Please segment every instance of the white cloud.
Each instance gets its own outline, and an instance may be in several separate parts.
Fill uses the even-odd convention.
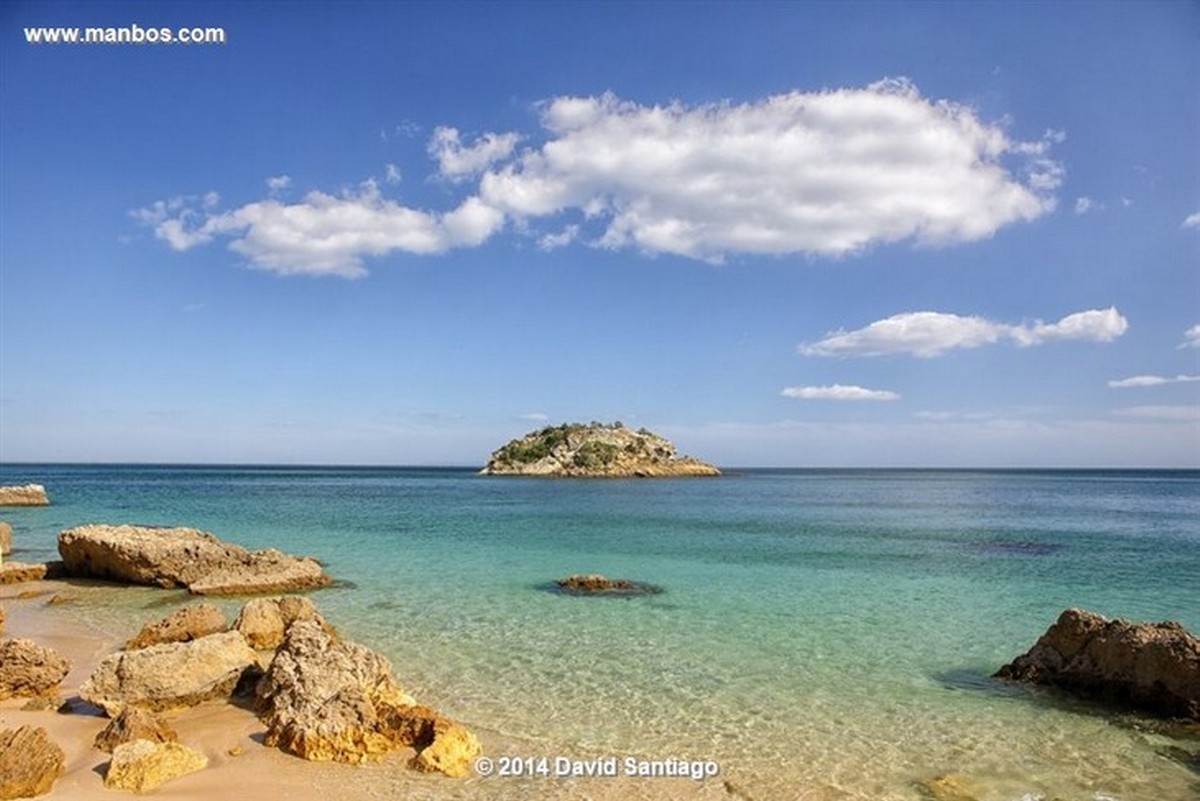
[[[392,163],[386,164],[385,180],[387,183],[392,185],[400,183],[402,179],[402,175],[398,167]]]
[[[1118,380],[1112,380],[1107,383],[1110,388],[1139,388],[1157,386],[1176,383],[1183,383],[1200,382],[1200,376],[1195,376],[1180,374],[1173,377],[1167,377],[1151,375],[1140,375]]]
[[[563,247],[571,243],[578,237],[580,230],[580,226],[576,224],[566,226],[561,232],[554,234],[548,234],[541,236],[538,240],[538,245],[541,250],[549,251]]]
[[[1179,348],[1200,348],[1200,323],[1188,329],[1185,333],[1185,338],[1184,342],[1180,344]]]
[[[535,412],[519,415],[518,419],[529,422],[538,423],[543,423],[548,422],[550,418],[547,414],[539,412]]]
[[[1095,211],[1103,210],[1104,205],[1096,201],[1089,197],[1083,196],[1076,199],[1074,210],[1075,214],[1082,215]]]
[[[489,132],[477,138],[473,144],[466,146],[462,144],[459,131],[451,127],[437,127],[428,145],[428,154],[438,162],[441,176],[454,180],[463,180],[480,173],[496,162],[509,157],[521,137],[515,133],[498,134]]]
[[[270,177],[266,179],[266,183],[269,193],[274,195],[292,186],[292,179],[287,175],[279,175],[281,176]]]
[[[1116,410],[1115,414],[1126,417],[1160,420],[1192,422],[1200,422],[1200,406],[1178,405],[1148,405],[1142,406],[1128,407]]]
[[[1182,223],[1182,227],[1187,228],[1200,229],[1200,211],[1198,211],[1189,215]]]
[[[1128,330],[1128,321],[1114,308],[1103,310],[1090,310],[1070,315],[1051,325],[1040,321],[1015,325],[999,323],[975,316],[966,317],[947,313],[925,311],[900,314],[874,322],[858,330],[832,332],[816,343],[801,345],[798,352],[807,356],[876,356],[905,353],[924,358],[939,357],[952,350],[975,348],[1008,339],[1023,347],[1038,345],[1055,340],[1111,341]]]
[[[865,400],[876,401],[891,401],[900,399],[900,394],[891,391],[883,390],[874,390],[852,385],[835,384],[827,386],[814,386],[788,387],[782,390],[781,395],[790,398],[809,400],[857,401]]]
[[[1047,155],[1056,131],[1037,143],[1013,142],[1000,127],[981,122],[970,107],[951,102],[927,100],[906,80],[885,80],[865,88],[776,95],[754,103],[735,104],[644,106],[614,97],[559,97],[542,105],[542,123],[553,139],[481,179],[480,194],[489,203],[517,217],[538,217],[588,209],[607,224],[596,241],[609,248],[631,247],[716,261],[729,253],[845,255],[875,244],[910,239],[932,245],[986,238],[1005,225],[1038,217],[1055,207],[1051,192],[1061,180],[1062,168]],[[1014,156],[1025,163],[1026,184],[1016,179],[1004,162]]]
[[[315,191],[307,194],[301,202],[289,204],[273,199],[254,202],[228,212],[202,214],[191,207],[177,210],[173,218],[158,214],[159,204],[135,213],[137,219],[155,228],[156,235],[179,251],[212,241],[217,235],[234,236],[229,248],[246,257],[252,266],[285,275],[335,275],[352,279],[367,274],[361,260],[395,251],[417,254],[435,254],[456,247],[475,247],[503,225],[503,215],[472,196],[451,212],[439,214],[404,207],[382,196],[375,181],[366,181],[356,190],[348,190],[336,196]]]

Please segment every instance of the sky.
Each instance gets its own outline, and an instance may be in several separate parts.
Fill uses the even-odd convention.
[[[730,467],[1200,467],[1200,3],[1080,2],[107,3],[4,2],[0,17],[0,461],[416,465],[481,465],[506,440],[543,425],[595,420],[647,427],[674,440],[681,451]],[[142,37],[220,27],[222,44],[45,44],[34,28],[136,28]]]

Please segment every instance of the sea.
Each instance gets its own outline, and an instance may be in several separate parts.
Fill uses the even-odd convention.
[[[1200,798],[1200,731],[993,679],[997,668],[1028,649],[1065,608],[1077,607],[1137,621],[1175,620],[1200,633],[1200,471],[852,470],[734,470],[712,479],[566,480],[478,476],[473,469],[2,464],[0,484],[41,483],[51,494],[51,507],[0,509],[15,531],[15,560],[53,560],[59,530],[90,522],[196,527],[251,548],[271,547],[319,558],[338,583],[311,596],[343,635],[385,653],[407,692],[474,728],[491,733],[512,753],[490,753],[491,769],[535,773],[514,779],[532,797],[554,797],[556,758],[689,771],[730,798],[913,801],[933,797],[929,782],[948,775],[980,801],[1184,801]],[[68,613],[97,627],[128,625],[128,612],[143,621],[188,598],[178,591],[122,590],[104,604]],[[636,597],[580,597],[556,591],[555,579],[582,572],[654,584],[662,592]],[[503,797],[497,775],[489,783],[468,780],[462,797]]]

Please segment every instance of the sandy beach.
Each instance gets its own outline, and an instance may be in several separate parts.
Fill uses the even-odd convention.
[[[261,744],[265,727],[247,706],[210,701],[188,709],[160,714],[179,734],[179,741],[203,753],[210,760],[207,769],[170,781],[150,793],[161,799],[207,799],[221,797],[253,797],[319,801],[404,798],[411,799],[539,798],[585,799],[752,798],[721,777],[700,782],[682,778],[552,778],[472,777],[457,779],[419,773],[406,766],[414,752],[402,749],[377,763],[359,766],[305,761]],[[92,741],[108,722],[102,711],[79,699],[78,689],[102,658],[112,653],[154,615],[128,620],[125,628],[111,618],[103,625],[74,611],[95,607],[116,591],[148,592],[143,588],[122,588],[95,582],[49,580],[4,586],[0,592],[0,601],[8,616],[2,636],[31,639],[70,660],[71,668],[57,695],[69,711],[24,709],[29,699],[15,698],[0,702],[0,728],[42,727],[66,755],[66,771],[44,798],[89,801],[113,798],[118,791],[105,789],[103,780],[110,756],[92,746]],[[466,721],[482,742],[485,755],[515,754],[555,758],[544,743],[518,740]],[[583,760],[595,756],[576,752],[570,757]],[[162,616],[177,607],[163,605]],[[814,799],[834,797],[816,793]],[[50,603],[57,596],[67,601]]]

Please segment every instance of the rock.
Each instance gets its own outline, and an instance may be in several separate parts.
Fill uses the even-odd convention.
[[[9,556],[12,552],[12,528],[10,524],[4,522],[0,522],[0,556]]]
[[[312,620],[294,623],[256,689],[260,716],[268,726],[264,743],[309,760],[359,763],[376,758],[400,746],[382,729],[380,711],[413,703],[394,680],[387,658],[361,645],[333,637]]]
[[[0,585],[15,584],[43,580],[47,574],[47,568],[45,564],[33,564],[11,561],[4,561],[0,566]]]
[[[194,594],[218,595],[284,592],[326,586],[333,582],[315,559],[290,556],[273,549],[251,552],[240,546],[225,543],[209,533],[187,528],[157,528],[126,525],[86,525],[59,533],[58,548],[70,575],[165,587],[185,587]]]
[[[6,613],[3,606],[0,604],[0,633],[2,633],[5,627],[6,619]]]
[[[50,740],[45,729],[23,726],[16,729],[0,730],[0,799],[28,798],[48,793],[55,782],[65,772],[65,755],[62,749]]]
[[[80,596],[74,593],[68,592],[57,592],[47,599],[46,605],[51,606],[58,606],[77,602]]]
[[[0,506],[46,506],[50,503],[46,490],[42,485],[34,484],[19,486],[0,486]]]
[[[147,740],[153,742],[175,742],[178,738],[177,733],[168,725],[150,712],[136,707],[127,707],[108,724],[94,739],[93,745],[97,750],[112,753],[117,746],[136,740]]]
[[[303,596],[286,596],[279,598],[264,598],[254,599],[245,604],[233,625],[234,630],[241,632],[251,646],[256,649],[270,649],[278,647],[284,640],[286,633],[294,623],[304,620],[316,621],[329,635],[334,631],[325,621],[311,600]]]
[[[207,757],[188,747],[175,742],[161,742],[139,739],[116,746],[104,780],[104,787],[111,789],[123,789],[141,793],[152,790],[173,779],[204,769],[208,763]]]
[[[136,637],[126,642],[125,649],[132,650],[165,643],[192,641],[209,635],[226,631],[229,627],[226,617],[217,607],[207,603],[202,603],[181,608],[161,620],[146,625]]]
[[[979,801],[979,791],[970,780],[963,777],[950,774],[935,777],[920,783],[919,788],[928,797],[936,801]]]
[[[643,477],[718,476],[721,472],[712,465],[689,457],[679,457],[673,443],[645,429],[634,432],[619,423],[608,425],[593,423],[588,425],[570,424],[546,428],[511,441],[493,453],[481,473],[488,475],[516,475],[574,477]]]
[[[439,715],[436,711],[424,706],[405,706],[389,710],[384,721],[385,728],[394,732],[396,740],[418,751],[409,764],[414,768],[426,772],[440,772],[450,777],[461,778],[470,774],[473,762],[482,750],[476,737],[464,727]]]
[[[246,670],[257,667],[257,657],[239,632],[225,632],[182,643],[168,643],[114,654],[104,659],[80,688],[79,695],[85,701],[102,708],[112,717],[130,705],[153,711],[192,706],[210,699],[230,697]]]
[[[587,575],[577,574],[565,578],[556,580],[555,585],[558,589],[574,594],[583,594],[587,595],[598,594],[633,595],[660,593],[661,589],[653,585],[621,579],[611,579],[599,574],[593,574]]]
[[[1173,717],[1200,719],[1200,641],[1177,622],[1135,624],[1122,620],[1109,620],[1097,614],[1077,609],[1067,609],[1039,639],[1029,651],[998,670],[995,677],[1067,689],[1086,696],[1132,706],[1142,711]]]
[[[0,700],[15,697],[40,697],[52,694],[69,672],[71,664],[52,650],[27,639],[2,639],[0,643]]]

